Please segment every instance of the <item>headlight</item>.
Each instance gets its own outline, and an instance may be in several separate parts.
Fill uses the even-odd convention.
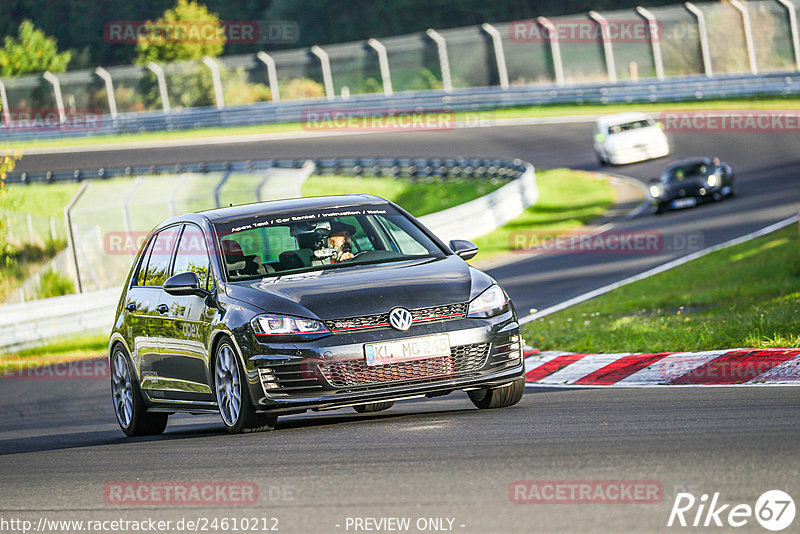
[[[716,174],[712,174],[708,176],[707,181],[708,186],[712,188],[716,186],[718,182],[718,178]]]
[[[468,313],[468,317],[474,317],[485,318],[494,316],[508,311],[509,307],[509,300],[505,293],[499,285],[492,285],[472,301],[469,306]]]
[[[331,331],[321,322],[316,320],[280,315],[267,314],[258,316],[251,321],[251,325],[256,335],[263,336],[290,336],[302,339],[312,339],[325,336],[330,335]]]
[[[661,190],[658,186],[654,185],[652,185],[649,189],[650,194],[653,198],[657,198],[661,194]]]

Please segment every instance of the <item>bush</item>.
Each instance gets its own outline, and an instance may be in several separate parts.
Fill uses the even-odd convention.
[[[316,98],[325,96],[325,91],[323,85],[313,80],[306,78],[295,78],[281,84],[280,89],[281,98],[286,99],[293,99]]]
[[[47,298],[60,296],[75,293],[73,282],[65,276],[52,270],[49,270],[41,276],[40,283],[40,287],[38,293],[38,298]]]

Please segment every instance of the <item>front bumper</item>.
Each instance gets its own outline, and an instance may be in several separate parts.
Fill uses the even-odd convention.
[[[502,385],[524,376],[523,344],[518,325],[512,311],[498,317],[489,319],[463,319],[416,326],[404,333],[383,329],[353,334],[335,335],[312,342],[292,345],[268,344],[256,341],[254,348],[260,350],[248,359],[248,373],[251,395],[259,411],[278,413],[302,411],[309,409],[331,409],[345,406],[423,396],[434,396],[456,390]],[[450,356],[368,367],[365,360],[364,343],[445,333],[450,338]]]

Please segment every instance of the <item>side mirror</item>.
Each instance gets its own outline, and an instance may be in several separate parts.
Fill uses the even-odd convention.
[[[478,246],[471,241],[463,240],[450,240],[449,245],[450,249],[457,255],[463,259],[466,260],[472,259],[478,252]]]
[[[168,294],[176,296],[197,295],[205,296],[207,292],[200,288],[199,280],[196,273],[191,271],[187,271],[173,275],[164,283],[163,288]]]

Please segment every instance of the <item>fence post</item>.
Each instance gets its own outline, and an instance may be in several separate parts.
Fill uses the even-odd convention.
[[[0,107],[2,107],[3,121],[8,128],[11,124],[10,111],[8,105],[7,93],[6,92],[5,85],[0,79]]]
[[[66,118],[63,101],[63,98],[59,80],[54,74],[47,70],[43,75],[44,79],[52,85],[59,117],[59,122],[62,124],[66,122]]]
[[[789,21],[791,37],[797,70],[800,70],[800,36],[798,36],[798,29],[797,18],[794,3],[790,0],[777,0],[787,10]]]
[[[162,102],[162,108],[165,114],[170,112],[170,106],[163,67],[153,62],[147,63],[147,68],[153,72],[156,76],[159,90],[160,98]]]
[[[268,53],[261,51],[257,53],[257,58],[266,66],[272,101],[276,102],[280,101],[280,97],[276,65],[274,60]]]
[[[109,107],[109,112],[112,119],[116,119],[118,114],[112,78],[110,72],[100,66],[95,69],[95,73],[104,81],[107,94],[107,98]]]
[[[387,50],[381,42],[371,37],[368,41],[368,45],[374,49],[378,55],[380,72],[381,73],[383,88],[385,96],[389,97],[393,95],[393,89],[388,58]]]
[[[746,46],[749,59],[749,65],[752,74],[758,74],[757,61],[754,47],[751,23],[747,7],[739,0],[731,0],[731,5],[740,13],[743,27]]]
[[[443,36],[433,29],[427,29],[426,35],[433,40],[437,47],[442,78],[443,90],[446,92],[452,92],[452,81],[450,69],[449,59],[447,51],[446,42]]]
[[[131,234],[133,230],[129,204],[132,197],[140,186],[143,179],[140,175],[134,182],[130,189],[124,194],[122,201],[123,223],[125,227],[125,231],[129,234]]]
[[[701,47],[701,51],[706,77],[713,77],[713,72],[711,63],[705,18],[703,12],[691,2],[685,2],[686,9],[696,17]]]
[[[588,13],[589,17],[599,25],[601,32],[604,54],[609,81],[613,83],[617,83],[617,77],[612,41],[608,27],[608,23],[607,19],[594,10],[593,10]]]
[[[54,243],[58,241],[58,236],[56,227],[55,218],[51,216],[50,215],[49,220],[51,239]]]
[[[202,61],[209,69],[211,71],[214,90],[215,102],[217,109],[224,109],[224,96],[222,86],[219,66],[215,60],[208,56],[204,56]]]
[[[71,218],[71,211],[89,186],[89,182],[83,182],[73,197],[65,207],[63,211],[65,221],[68,243],[68,247],[71,251],[72,260],[73,272],[77,288],[79,293],[83,293],[83,288],[81,280],[76,244]]]
[[[638,14],[648,21],[648,30],[650,38],[654,64],[656,72],[657,79],[663,81],[665,77],[664,72],[663,61],[660,44],[660,40],[663,36],[659,28],[657,19],[650,11],[643,7],[639,6],[635,8]]]
[[[557,31],[554,24],[549,19],[540,16],[535,20],[547,31],[553,60],[553,65],[555,77],[557,85],[562,86],[565,84],[562,58],[560,51],[560,45],[558,40]]]
[[[315,45],[311,47],[310,51],[319,59],[321,67],[326,95],[327,100],[333,100],[335,97],[335,91],[333,83],[329,57],[327,53],[320,46]]]
[[[221,191],[231,174],[233,170],[226,170],[223,175],[219,182],[215,187],[214,191],[214,195],[215,207],[217,208],[221,207],[221,201],[220,199]]]
[[[494,52],[498,70],[498,75],[501,88],[505,89],[509,89],[509,82],[506,62],[504,52],[502,38],[499,32],[495,27],[488,23],[483,23],[481,27],[483,31],[487,33],[492,38]]]
[[[173,189],[170,195],[170,215],[174,216],[178,215],[177,208],[177,199],[178,195],[185,185],[188,179],[192,176],[188,173],[186,173],[181,176],[177,185]]]
[[[31,213],[26,213],[26,220],[29,237],[29,242],[33,245],[36,241],[36,235],[34,231],[32,217]]]

